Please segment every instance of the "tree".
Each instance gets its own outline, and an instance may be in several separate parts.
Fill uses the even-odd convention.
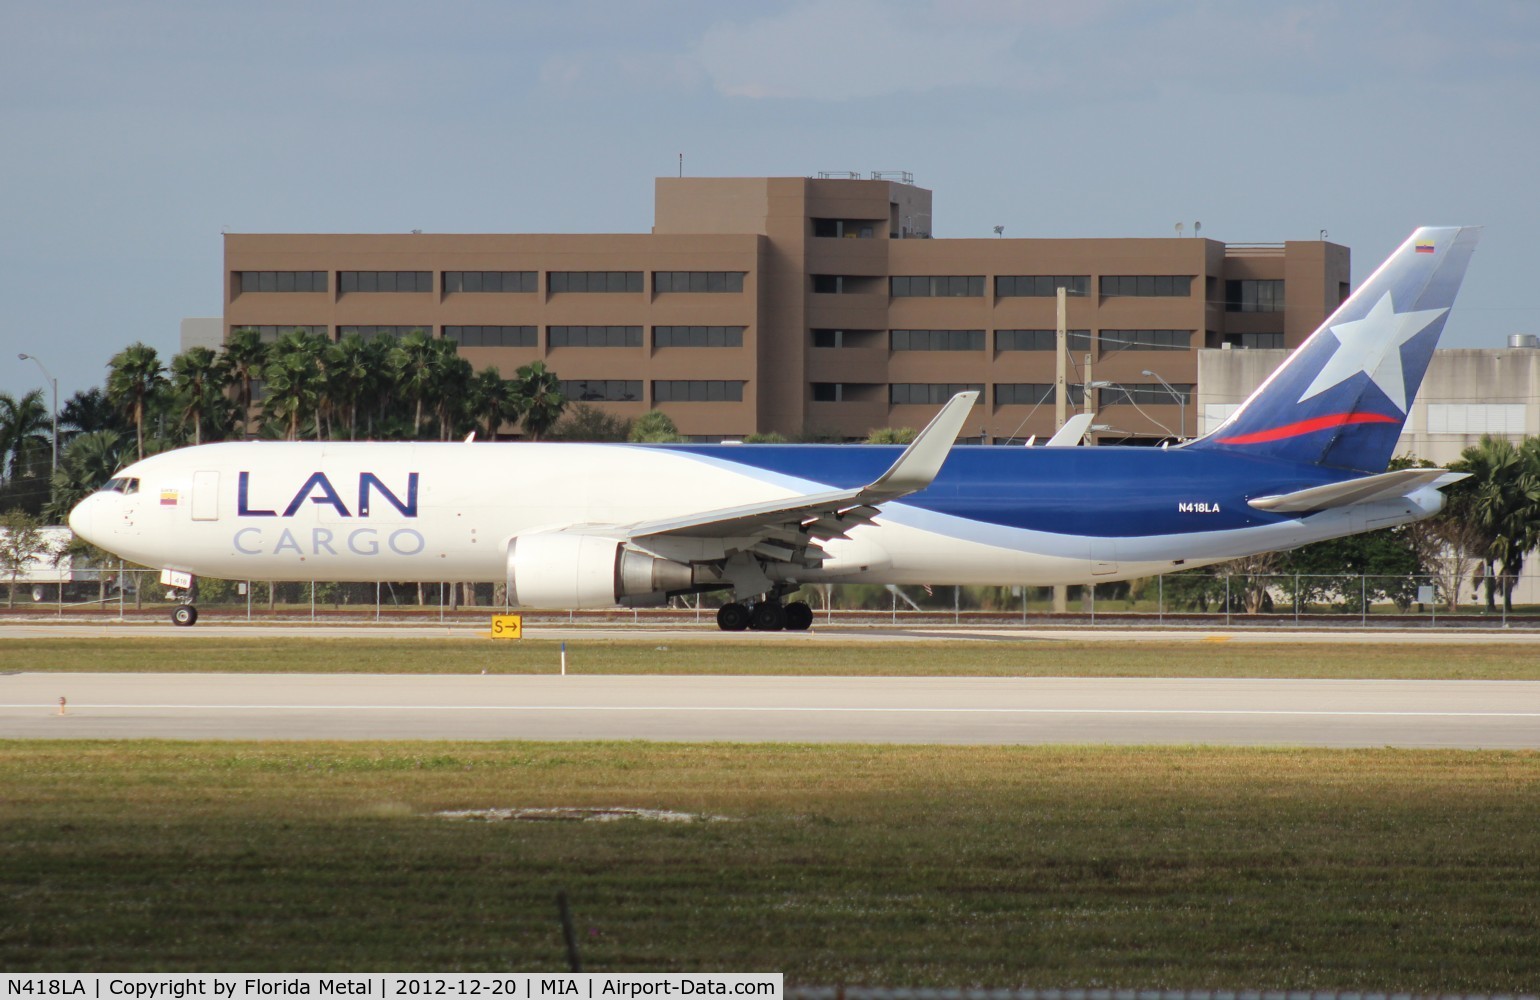
[[[875,429],[869,434],[866,443],[876,445],[902,444],[907,445],[913,441],[917,433],[915,429],[907,427],[885,427]]]
[[[108,399],[103,389],[98,386],[75,393],[65,404],[60,411],[59,420],[61,437],[60,444],[61,450],[74,435],[106,430],[126,432],[130,425]]]
[[[365,401],[375,382],[375,371],[372,367],[368,343],[356,332],[347,334],[326,349],[326,393],[332,400],[338,414],[343,416],[348,440],[356,440],[359,405]]]
[[[271,426],[283,428],[284,440],[299,440],[301,425],[315,420],[316,437],[320,438],[320,423],[316,418],[325,381],[324,371],[320,360],[327,343],[325,338],[296,330],[283,335],[270,349],[267,362],[260,371],[266,387],[262,418],[265,432]]]
[[[21,511],[13,510],[0,516],[0,567],[9,579],[7,608],[14,608],[14,600],[17,581],[29,562],[47,553],[47,543],[39,520]]]
[[[550,429],[547,438],[554,441],[589,442],[623,442],[629,440],[632,427],[631,422],[612,415],[590,404],[578,402],[572,405],[561,419]]]
[[[444,356],[434,345],[432,338],[427,332],[417,329],[408,333],[390,352],[389,361],[396,388],[415,404],[411,436],[414,440],[421,437],[424,409],[433,398],[440,381]]]
[[[203,444],[205,428],[209,429],[211,440],[226,436],[220,429],[227,423],[232,406],[225,394],[226,376],[215,352],[206,347],[196,346],[172,358],[170,384],[174,397],[178,423],[184,434],[190,426],[194,445]]]
[[[629,434],[629,440],[636,443],[665,443],[682,441],[676,425],[667,414],[655,409],[646,412],[632,422]]]
[[[146,411],[166,385],[165,371],[154,348],[137,341],[111,358],[106,386],[108,398],[133,422],[135,429],[137,458],[141,459],[145,456],[144,437],[144,423]]]
[[[262,340],[258,331],[250,328],[241,328],[234,331],[226,342],[220,357],[220,362],[226,374],[226,381],[235,388],[237,410],[243,436],[248,432],[253,402],[253,382],[258,378],[268,359],[268,347]]]
[[[556,423],[565,408],[567,400],[561,391],[560,382],[556,374],[548,369],[542,361],[536,361],[518,368],[516,378],[523,428],[532,440],[536,441]]]
[[[123,464],[126,443],[122,434],[114,430],[102,430],[79,435],[72,439],[61,455],[59,467],[52,480],[51,496],[44,514],[54,523],[63,524],[74,506],[109,480]]]
[[[494,442],[503,423],[515,421],[519,416],[518,401],[513,384],[503,379],[495,366],[488,366],[477,373],[470,384],[467,407],[485,440]]]
[[[1485,435],[1478,444],[1464,449],[1460,461],[1451,464],[1451,469],[1469,473],[1470,477],[1450,487],[1448,491],[1470,522],[1479,541],[1479,553],[1483,562],[1487,610],[1495,611],[1495,593],[1500,573],[1505,610],[1511,611],[1512,592],[1526,555],[1540,540],[1540,445],[1531,438],[1518,448],[1506,439]]]
[[[473,414],[469,407],[471,386],[476,374],[470,362],[458,356],[457,345],[453,340],[439,339],[432,342],[439,356],[437,381],[432,388],[439,431],[438,437],[442,441],[448,441],[460,435],[462,429],[469,431],[472,427]]]
[[[51,416],[43,401],[42,390],[31,390],[18,399],[6,393],[0,393],[0,476],[12,479],[37,477],[47,468],[51,451]]]

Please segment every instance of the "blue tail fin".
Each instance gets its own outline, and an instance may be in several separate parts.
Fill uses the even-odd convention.
[[[1197,449],[1219,449],[1370,473],[1385,470],[1435,348],[1480,233],[1477,227],[1418,228],[1217,430],[1188,446]]]

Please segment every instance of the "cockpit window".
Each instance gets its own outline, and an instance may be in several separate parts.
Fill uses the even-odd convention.
[[[140,482],[138,478],[130,477],[112,478],[101,487],[101,492],[115,492],[127,495],[138,493]]]

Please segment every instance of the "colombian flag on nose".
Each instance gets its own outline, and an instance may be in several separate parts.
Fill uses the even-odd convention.
[[[1426,253],[1430,254],[1435,252],[1435,247],[1433,241],[1418,241],[1415,246],[1415,253],[1422,254]]]

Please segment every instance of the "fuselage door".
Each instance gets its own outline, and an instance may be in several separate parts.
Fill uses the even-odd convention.
[[[191,508],[193,521],[213,521],[218,519],[218,499],[220,475],[218,471],[196,471],[193,477],[192,501]]]

